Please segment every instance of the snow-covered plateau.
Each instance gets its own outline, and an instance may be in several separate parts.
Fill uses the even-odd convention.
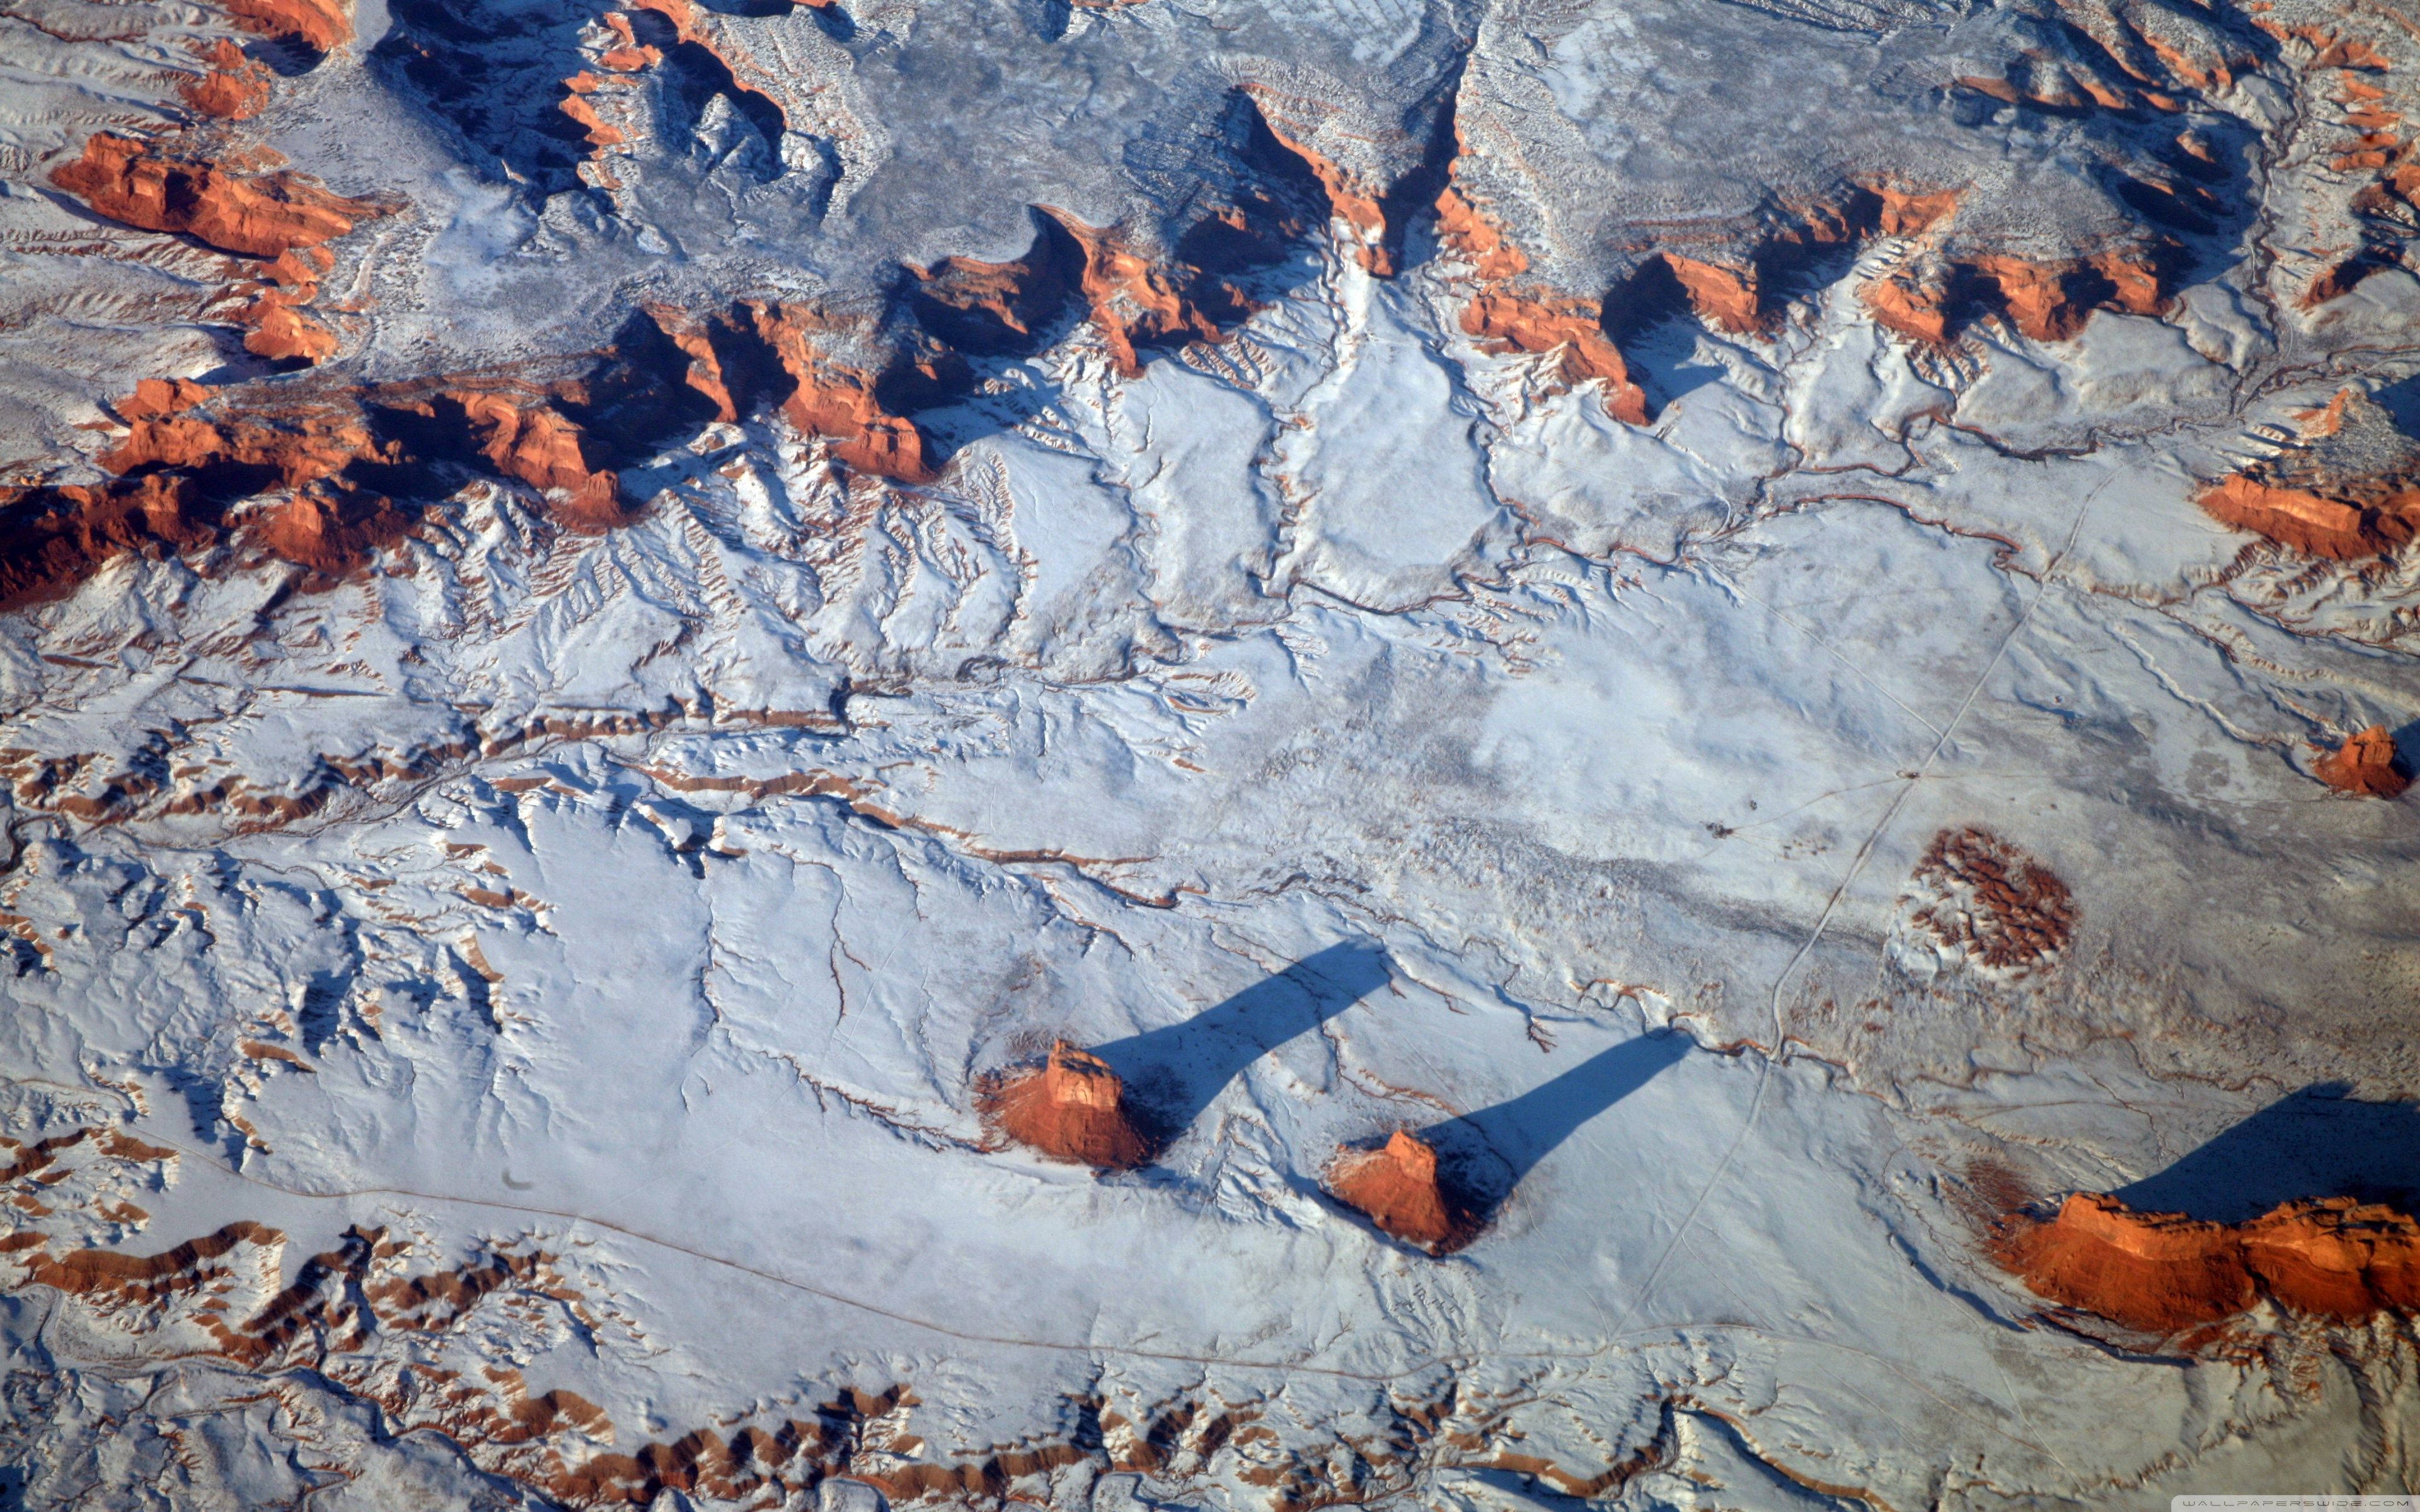
[[[2420,1492],[2420,14],[2392,0],[3,0],[0,86],[0,1509],[998,1508],[2164,1508],[2179,1493]]]

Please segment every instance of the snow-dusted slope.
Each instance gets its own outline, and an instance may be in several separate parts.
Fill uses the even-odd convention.
[[[43,0],[1,14],[0,569],[0,892],[2,1505],[113,1507],[1127,1505],[2158,1506],[2178,1491],[2410,1490],[2416,1478],[2413,829],[2398,792],[2420,725],[2420,351],[2409,132],[2420,36],[2394,7],[2134,5],[697,5],[95,6]],[[1071,1165],[1007,1137],[999,1091],[1065,1041],[1115,1077],[1143,1157]],[[1336,1161],[1402,1131],[1435,1151],[1465,1231],[1423,1248],[1340,1198]],[[2232,1259],[2282,1204],[2346,1302]],[[2079,1192],[2194,1222],[2086,1233]]]

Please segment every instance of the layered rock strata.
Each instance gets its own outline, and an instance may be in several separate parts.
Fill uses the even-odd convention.
[[[2377,1315],[2420,1311],[2420,1222],[2398,1211],[2343,1198],[2289,1202],[2244,1224],[2222,1225],[2174,1214],[2135,1212],[2112,1196],[2075,1193],[2048,1220],[2021,1216],[2008,1222],[1995,1242],[1996,1255],[2039,1296],[2146,1333],[2166,1335],[2226,1322],[2265,1301],[2287,1311],[2346,1324]]]
[[[1343,1151],[1330,1164],[1324,1180],[1326,1189],[1337,1200],[1363,1213],[1375,1227],[1403,1242],[1439,1256],[1462,1247],[1477,1235],[1478,1223],[1441,1169],[1436,1149],[1420,1136],[1400,1127],[1375,1149]]]
[[[1099,1058],[1062,1040],[1054,1044],[1043,1067],[1010,1074],[985,1089],[981,1099],[988,1116],[1001,1134],[1049,1159],[1108,1170],[1129,1169],[1149,1163],[1156,1146],[1128,1101],[1124,1082]]]
[[[2200,506],[2216,519],[2312,556],[2350,562],[2399,550],[2420,532],[2420,440],[2404,434],[2384,409],[2357,390],[2346,389],[2321,409],[2303,412],[2301,436],[2277,455],[2208,485],[2195,496]]]

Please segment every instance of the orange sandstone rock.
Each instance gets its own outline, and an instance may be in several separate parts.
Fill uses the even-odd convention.
[[[2393,551],[2420,535],[2420,440],[2403,435],[2386,410],[2355,390],[2345,389],[2321,409],[2303,413],[2300,446],[2207,486],[2195,500],[2212,517],[2312,556],[2354,561]]]
[[[261,512],[247,523],[246,539],[270,556],[299,565],[332,579],[351,576],[365,567],[376,551],[403,538],[418,521],[418,515],[396,507],[389,498],[364,490],[320,485],[302,491]]]
[[[2144,1332],[2166,1334],[2226,1321],[2264,1298],[2288,1311],[2350,1323],[2381,1312],[2420,1311],[2420,1221],[2392,1209],[2339,1198],[2291,1202],[2242,1225],[2220,1225],[2174,1214],[2136,1213],[2110,1196],[2074,1194],[2049,1221],[2018,1216],[2007,1223],[1993,1243],[1998,1256],[2036,1294]]]
[[[446,395],[458,402],[483,443],[482,453],[503,475],[525,483],[550,496],[550,515],[576,528],[596,531],[628,522],[621,503],[616,474],[590,464],[582,427],[544,404],[519,405],[509,396],[496,392],[453,391]]]
[[[1470,264],[1474,274],[1484,283],[1501,283],[1524,274],[1529,266],[1528,257],[1504,236],[1498,224],[1450,187],[1440,193],[1436,206],[1438,236],[1443,242]]]
[[[1156,1150],[1128,1106],[1122,1080],[1100,1059],[1063,1041],[1055,1042],[1043,1068],[1014,1074],[986,1088],[982,1099],[990,1117],[1003,1134],[1050,1159],[1105,1169],[1127,1169],[1147,1164]]]
[[[2271,485],[2247,474],[2235,474],[2209,486],[2196,496],[2196,503],[2220,521],[2257,533],[2307,554],[2338,560],[2351,560],[2381,555],[2408,543],[2414,535],[2413,516],[2420,516],[2420,491],[2399,495],[2385,508],[2329,497],[2310,489]]]
[[[87,140],[81,159],[54,170],[51,182],[84,198],[98,214],[142,229],[186,234],[225,252],[271,258],[292,248],[315,246],[349,233],[356,222],[383,212],[374,203],[334,195],[295,172],[239,175],[204,161],[173,158],[140,140],[103,131]]]
[[[181,412],[194,407],[208,397],[210,391],[199,383],[185,379],[145,378],[137,381],[133,394],[112,407],[120,419],[129,423]]]
[[[837,325],[819,312],[799,304],[751,306],[757,332],[770,346],[796,388],[783,406],[783,415],[799,430],[832,440],[832,456],[853,469],[909,483],[929,482],[936,474],[919,427],[887,403],[884,390],[914,390],[920,378],[938,388],[943,380],[934,359],[920,370],[913,357],[898,363],[896,374],[844,363],[827,354],[817,338]]]
[[[256,34],[297,42],[324,54],[349,40],[354,34],[347,0],[223,0],[226,9],[237,25]]]
[[[1528,269],[1528,256],[1507,239],[1493,220],[1450,187],[1437,200],[1439,238],[1469,264],[1482,286],[1465,307],[1461,322],[1466,332],[1511,350],[1555,356],[1554,372],[1566,384],[1601,380],[1606,412],[1627,424],[1645,424],[1649,418],[1644,392],[1630,378],[1624,360],[1604,328],[1602,301],[1563,298],[1518,287],[1512,283]]]
[[[1475,1235],[1475,1227],[1464,1205],[1450,1195],[1440,1174],[1436,1150],[1418,1135],[1400,1128],[1376,1150],[1344,1151],[1330,1165],[1324,1182],[1332,1196],[1364,1213],[1376,1227],[1398,1239],[1440,1255],[1460,1247]]]
[[[210,71],[195,82],[179,86],[179,94],[193,108],[206,115],[230,120],[246,120],[259,114],[268,102],[270,75],[267,68],[244,55],[232,42],[221,38],[207,48],[196,47],[197,55],[212,66]]]
[[[1042,207],[1076,241],[1082,253],[1077,285],[1108,346],[1113,364],[1122,375],[1132,378],[1142,372],[1137,347],[1197,340],[1217,341],[1225,335],[1218,323],[1181,287],[1175,271],[1127,244],[1115,229],[1095,228],[1049,207]]]
[[[2315,764],[2316,773],[2330,786],[2340,792],[2394,799],[2403,794],[2412,779],[2400,759],[2391,733],[2384,725],[2374,725],[2355,734],[2338,748],[2320,757]]]
[[[299,307],[308,295],[275,289],[265,290],[238,315],[238,322],[248,328],[244,342],[245,350],[274,361],[296,361],[314,364],[336,353],[340,344],[334,332]]]
[[[1554,372],[1566,384],[1602,380],[1606,412],[1630,424],[1645,424],[1649,418],[1644,392],[1629,378],[1625,362],[1603,328],[1601,314],[1583,301],[1558,302],[1509,292],[1483,292],[1475,296],[1465,308],[1461,325],[1468,333],[1525,353],[1555,354]]]
[[[1663,258],[1700,317],[1714,328],[1735,333],[1750,333],[1765,330],[1772,322],[1762,307],[1757,270],[1707,263],[1668,253]]]
[[[172,554],[206,545],[215,538],[217,511],[205,503],[188,478],[157,472],[142,479],[96,486],[0,487],[0,611],[64,597],[108,561],[129,553]]]
[[[295,488],[337,473],[357,459],[377,457],[380,452],[356,406],[334,400],[259,409],[218,420],[192,414],[189,404],[156,413],[140,387],[136,398],[117,408],[131,421],[129,437],[98,459],[103,469],[121,475],[154,468],[182,471],[228,467],[259,472],[261,486],[277,482]]]
[[[1946,295],[1938,288],[1916,279],[1894,275],[1870,280],[1859,288],[1857,294],[1878,324],[1912,340],[1936,345],[1947,342],[1949,320]]]

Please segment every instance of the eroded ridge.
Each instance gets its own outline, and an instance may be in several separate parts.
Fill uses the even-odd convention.
[[[2365,393],[2347,387],[2322,408],[2299,413],[2300,432],[2274,455],[2208,486],[2195,497],[2211,517],[2300,552],[2335,560],[2372,558],[2397,550],[2420,532],[2420,440],[2403,432],[2392,414]]]
[[[2265,1302],[2284,1310],[2338,1323],[2355,1323],[2382,1313],[2408,1314],[2420,1309],[2420,1223],[2397,1210],[2344,1197],[2289,1202],[2245,1223],[2226,1226],[2177,1214],[2136,1212],[2112,1196],[2082,1193],[2071,1196],[2046,1220],[2021,1213],[2007,1219],[1993,1242],[1995,1256],[2040,1297],[2146,1333],[2175,1335],[2224,1323]]]
[[[1494,1470],[1531,1477],[1571,1496],[1602,1496],[1673,1460],[1671,1421],[1650,1413],[1635,1442],[1613,1444],[1606,1465],[1572,1467],[1533,1452],[1516,1419],[1530,1391],[1466,1386],[1448,1376],[1433,1386],[1375,1387],[1363,1428],[1311,1431],[1256,1394],[1197,1389],[1145,1401],[1087,1393],[1068,1402],[1058,1428],[1011,1443],[956,1446],[928,1438],[918,1394],[903,1381],[874,1389],[844,1384],[659,1436],[632,1432],[581,1392],[532,1380],[541,1367],[515,1363],[576,1339],[586,1349],[644,1344],[634,1320],[556,1248],[524,1241],[483,1244],[456,1263],[430,1262],[424,1244],[391,1227],[352,1226],[326,1251],[291,1257],[288,1235],[247,1218],[148,1254],[92,1246],[139,1231],[149,1217],[127,1199],[180,1157],[110,1125],[77,1127],[26,1144],[0,1138],[0,1184],[11,1196],[0,1242],[0,1290],[54,1296],[57,1319],[125,1359],[202,1360],[293,1380],[313,1404],[371,1413],[385,1435],[429,1434],[478,1471],[578,1508],[652,1505],[665,1496],[767,1505],[840,1478],[873,1488],[893,1505],[944,1505],[1053,1497],[1109,1474],[1139,1475],[1173,1491],[1231,1484],[1278,1512],[1297,1512],[1405,1493],[1440,1470]],[[260,1430],[314,1443],[304,1421]]]

